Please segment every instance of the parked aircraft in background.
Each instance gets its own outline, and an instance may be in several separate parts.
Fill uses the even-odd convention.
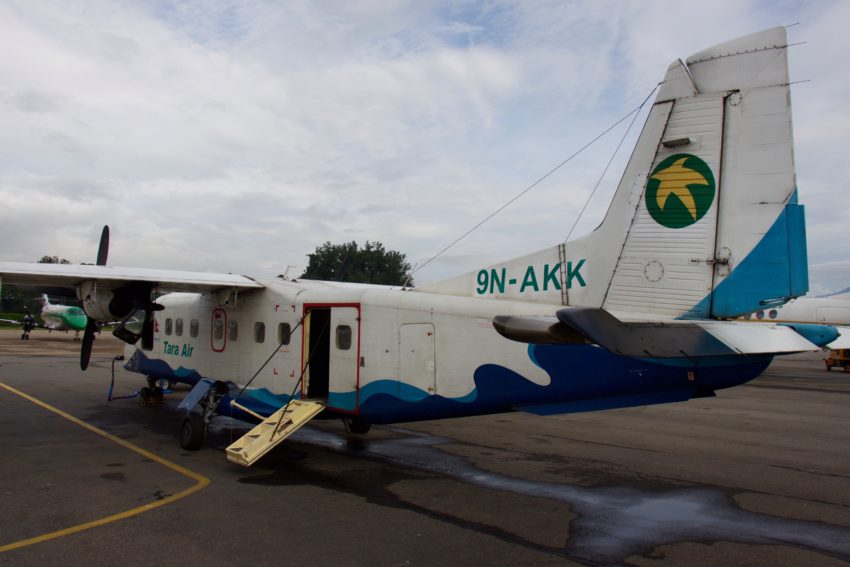
[[[38,326],[46,328],[50,331],[75,331],[75,340],[79,338],[79,333],[86,329],[88,319],[84,311],[80,307],[55,304],[51,304],[47,294],[42,294],[41,299],[41,303],[42,307],[39,316],[43,322],[40,324],[36,322],[29,327]],[[24,324],[24,321],[19,321],[3,319],[1,321],[9,323]]]
[[[43,326],[49,330],[66,331],[76,331],[75,340],[81,331],[85,331],[87,325],[88,319],[84,311],[80,307],[55,304],[51,304],[47,294],[42,294],[41,300],[42,306],[40,317],[43,322]]]
[[[748,318],[761,321],[774,321],[804,323],[810,323],[846,326],[850,325],[850,295],[837,295],[825,297],[801,297],[793,300],[783,305],[760,310],[752,314]]]
[[[745,382],[759,375],[777,354],[815,350],[838,335],[833,327],[765,325],[729,320],[804,295],[808,287],[804,211],[798,202],[793,156],[786,32],[776,27],[715,46],[670,65],[602,225],[585,237],[415,289],[105,266],[108,237],[102,240],[96,266],[0,263],[2,280],[17,284],[65,286],[75,289],[90,319],[81,348],[81,368],[87,367],[95,322],[126,318],[114,333],[126,342],[126,368],[149,377],[143,397],[155,394],[158,378],[195,385],[180,406],[189,411],[181,426],[181,442],[185,448],[199,448],[215,411],[262,421],[258,427],[228,448],[228,459],[247,466],[315,415],[342,418],[350,429],[363,433],[372,424],[444,418],[522,410],[542,415],[681,401]],[[541,210],[560,204],[540,201]],[[154,292],[172,292],[152,299]]]
[[[20,325],[22,328],[21,340],[29,340],[30,333],[38,324],[27,308],[24,318],[19,320],[15,319],[0,319],[0,322],[9,324]]]

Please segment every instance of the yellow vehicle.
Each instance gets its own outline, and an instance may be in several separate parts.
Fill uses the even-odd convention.
[[[829,352],[829,357],[824,360],[827,371],[831,371],[832,367],[841,367],[846,372],[850,372],[850,349],[831,349]]]

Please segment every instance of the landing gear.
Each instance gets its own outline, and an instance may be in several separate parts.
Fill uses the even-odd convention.
[[[147,378],[148,386],[144,387],[139,390],[139,401],[140,405],[144,406],[152,404],[162,404],[164,400],[164,393],[162,388],[158,384],[158,380],[150,376]]]
[[[195,413],[189,413],[184,418],[181,424],[180,435],[180,443],[183,449],[192,451],[200,449],[203,443],[206,434],[207,424],[201,414]]]
[[[365,434],[369,432],[371,428],[371,423],[365,421],[357,417],[351,417],[349,418],[343,418],[346,429],[349,433],[360,434]]]
[[[226,383],[218,381],[211,384],[207,383],[207,388],[194,407],[188,407],[189,410],[182,421],[180,431],[180,439],[181,447],[186,450],[198,450],[203,444],[208,426],[221,401],[228,394],[229,389]],[[187,399],[193,396],[191,392]],[[193,411],[197,408],[201,411]],[[196,388],[202,385],[199,383]]]

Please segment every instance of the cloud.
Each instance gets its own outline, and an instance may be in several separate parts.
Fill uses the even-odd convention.
[[[23,56],[0,59],[0,235],[6,260],[32,260],[46,254],[91,261],[102,223],[111,223],[114,264],[249,273],[279,273],[288,265],[304,266],[307,254],[324,241],[376,240],[407,253],[413,262],[428,258],[638,104],[657,83],[669,61],[742,33],[799,20],[791,39],[810,41],[791,50],[792,75],[814,81],[794,87],[798,174],[802,201],[808,202],[810,257],[823,264],[847,256],[845,183],[836,182],[836,167],[846,153],[848,80],[837,70],[849,45],[837,26],[849,15],[847,3],[669,2],[634,5],[617,2],[410,2],[197,2],[89,3],[84,11],[49,2],[0,5],[0,49]],[[421,284],[560,241],[569,229],[623,132],[619,129],[417,276]],[[590,231],[602,219],[619,171],[615,167],[604,180],[574,235]],[[623,168],[630,142],[614,165]]]

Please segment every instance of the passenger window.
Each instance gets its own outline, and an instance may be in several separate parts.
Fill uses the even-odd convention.
[[[167,318],[165,321],[165,334],[170,336],[171,334],[172,336],[172,329],[173,323],[171,318]]]
[[[352,336],[352,330],[350,326],[346,325],[339,325],[336,329],[336,347],[340,350],[347,350],[351,348]]]
[[[224,335],[224,319],[221,317],[216,317],[213,322],[214,328],[214,337],[217,341],[223,339]]]
[[[175,335],[178,336],[182,336],[183,334],[183,319],[178,317],[175,321]]]
[[[192,319],[190,322],[190,336],[193,337],[197,337],[199,333],[199,321],[196,319]]]
[[[262,322],[255,322],[254,327],[254,339],[256,343],[264,343],[265,339],[265,324]]]
[[[238,337],[238,324],[236,320],[232,320],[228,322],[228,339],[232,341],[236,341]]]
[[[278,327],[278,344],[285,345],[289,345],[291,338],[291,326],[287,323],[280,323]]]

